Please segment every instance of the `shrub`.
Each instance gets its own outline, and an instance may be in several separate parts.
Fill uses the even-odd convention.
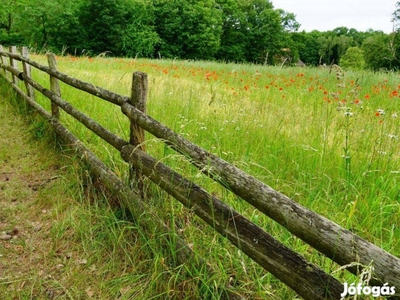
[[[348,48],[345,54],[341,57],[340,61],[340,65],[343,69],[360,70],[364,69],[365,67],[365,62],[363,50],[357,47],[351,47],[349,48]]]

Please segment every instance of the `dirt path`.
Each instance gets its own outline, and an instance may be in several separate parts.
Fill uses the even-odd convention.
[[[9,104],[0,99],[0,292],[0,298],[4,299],[16,297],[23,289],[27,281],[33,278],[37,278],[44,274],[44,267],[43,262],[46,255],[46,249],[51,242],[48,238],[51,222],[48,218],[49,209],[46,205],[44,199],[40,199],[44,189],[51,183],[57,179],[57,165],[50,161],[44,162],[43,157],[47,155],[40,143],[33,143],[31,135],[27,130],[26,125],[20,117]]]
[[[26,124],[11,105],[0,98],[0,299],[55,299],[64,294],[63,288],[55,287],[54,281],[61,282],[60,276],[65,265],[65,260],[70,257],[79,255],[67,250],[66,244],[58,243],[54,238],[55,222],[61,214],[62,206],[72,202],[68,195],[63,192],[66,183],[62,169],[58,163],[60,159],[60,154],[53,151],[45,141],[35,139],[31,128],[27,128]]]

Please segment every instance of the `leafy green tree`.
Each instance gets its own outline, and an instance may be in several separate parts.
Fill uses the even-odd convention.
[[[348,48],[354,45],[353,40],[351,37],[344,35],[337,36],[335,32],[329,31],[331,32],[326,32],[322,33],[317,39],[319,45],[318,50],[318,54],[320,55],[319,64],[326,64],[337,63]]]
[[[83,48],[82,44],[84,43],[83,36],[84,29],[81,25],[79,19],[79,15],[81,0],[71,0],[69,1],[63,2],[56,18],[53,18],[49,21],[50,25],[48,31],[48,38],[47,47],[56,52],[64,52],[77,55]]]
[[[281,52],[283,48],[290,49],[290,56],[298,56],[297,50],[288,33],[297,31],[299,24],[296,22],[294,14],[281,10],[275,10],[270,1],[254,0],[235,1],[233,0],[217,0],[218,7],[222,10],[223,16],[223,21],[220,48],[216,56],[219,59],[238,62],[243,61],[247,61],[257,63],[274,63],[274,60],[278,59],[289,54]]]
[[[13,26],[14,21],[15,13],[17,9],[17,5],[18,5],[16,0],[3,0],[1,5],[0,6],[0,29],[3,29],[9,35]]]
[[[37,5],[37,3],[31,1],[27,4],[26,9],[23,14],[23,18],[21,18],[21,22],[26,30],[25,29],[25,34],[30,41],[35,47],[40,48],[47,45],[49,36],[48,31],[50,27],[51,19],[56,15],[58,15],[59,7],[58,3],[55,3],[51,1],[44,1],[41,5]]]
[[[361,47],[362,44],[365,39],[369,36],[369,31],[363,32],[355,30],[357,29],[351,28],[348,30],[347,36],[351,37],[353,40],[353,46]]]
[[[130,23],[130,10],[131,6],[129,1],[121,0],[98,0],[94,1],[90,0],[83,0],[80,10],[79,19],[80,26],[82,30],[81,35],[81,46],[85,49],[87,49],[96,54],[108,52],[115,56],[123,55],[123,42],[122,33],[125,32]]]
[[[241,62],[245,61],[246,41],[246,35],[245,14],[237,0],[216,0],[217,4],[222,13],[222,32],[220,36],[220,46],[215,56],[217,59],[236,62]]]
[[[367,38],[364,42],[362,46],[366,63],[366,67],[373,70],[384,69],[390,70],[399,68],[400,63],[398,57],[398,48],[395,46],[399,44],[397,35],[394,33],[389,35],[382,33],[376,33],[376,34]]]
[[[214,0],[177,0],[173,1],[161,0],[154,0],[156,30],[161,40],[157,50],[161,56],[171,58],[175,57],[195,59],[212,59],[219,48],[222,28],[222,17],[221,10],[217,9]]]
[[[333,40],[334,45],[332,49],[332,54],[330,58],[330,60],[335,62],[339,62],[342,56],[346,53],[347,49],[353,45],[354,45],[352,37],[351,37],[344,35],[339,35],[341,36],[336,36]]]
[[[155,21],[154,8],[152,5],[152,1],[132,0],[131,21],[122,34],[122,49],[125,55],[131,57],[136,56],[153,57],[156,46],[161,42],[161,40],[156,31],[155,26]]]
[[[319,64],[320,60],[319,49],[320,44],[318,43],[318,39],[321,35],[321,32],[315,30],[311,32],[304,32],[306,31],[298,32],[294,32],[289,35],[294,44],[292,47],[296,49],[299,56],[299,59],[307,65],[311,65],[315,66]]]
[[[150,0],[133,0],[101,1],[75,0],[74,5],[72,1],[67,1],[68,5],[65,3],[58,25],[54,24],[51,28],[51,37],[50,44],[60,51],[62,49],[68,53],[79,54],[87,52],[94,54],[108,52],[115,56],[145,56],[149,57],[153,56],[155,46],[159,41],[158,35],[156,34],[154,26],[154,13]],[[91,18],[94,14],[98,18]]]
[[[285,34],[280,13],[274,9],[271,2],[263,0],[249,0],[243,7],[245,14],[245,21],[243,29],[246,37],[246,46],[245,57],[247,61],[259,63],[274,63],[275,57],[281,57],[281,49],[285,47]]]
[[[400,2],[399,0],[396,4],[396,9],[392,14],[393,17],[391,21],[393,22],[393,29],[398,32],[400,28]]]
[[[346,52],[341,58],[340,61],[340,65],[343,69],[356,70],[361,70],[365,68],[365,63],[364,54],[362,49],[358,47],[349,47]]]
[[[280,13],[283,27],[286,32],[297,32],[299,29],[301,25],[296,20],[296,15],[293,13],[281,9],[276,10]]]
[[[333,49],[335,45],[334,37],[330,36],[323,35],[317,38],[318,48],[319,60],[319,64],[329,64],[332,62],[333,50]]]
[[[16,1],[10,0],[5,3],[5,6],[0,5],[2,13],[0,11],[1,26],[7,30],[8,35],[17,34],[23,38],[23,40],[33,46],[41,47],[48,42],[48,36],[49,20],[58,16],[58,10],[59,4],[56,2],[48,0],[39,2],[31,0],[22,0]],[[5,16],[6,14],[7,24],[4,24]]]
[[[0,6],[0,44],[4,46],[15,45],[23,44],[25,40],[21,34],[16,30],[15,25],[15,19],[16,19],[19,7],[19,3],[15,0],[3,0]]]

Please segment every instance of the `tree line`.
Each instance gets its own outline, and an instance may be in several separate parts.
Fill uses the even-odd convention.
[[[387,69],[391,70],[399,68],[400,62],[398,55],[400,48],[399,29],[390,34],[372,30],[361,32],[351,28],[341,27],[325,32],[316,31],[309,32],[299,31],[300,26],[293,13],[274,8],[271,2],[266,0],[97,0],[42,0],[3,0],[0,6],[0,43],[4,45],[28,45],[38,50],[45,49],[58,53],[66,53],[76,55],[96,55],[105,53],[112,56],[212,60],[269,64],[295,63],[300,60],[308,65],[315,65],[336,63],[351,68]],[[392,17],[395,25],[400,19],[400,1]]]

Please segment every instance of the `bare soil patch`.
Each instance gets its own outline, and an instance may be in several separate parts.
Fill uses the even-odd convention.
[[[68,273],[72,269],[81,268],[85,265],[85,261],[80,252],[74,244],[73,239],[68,240],[68,233],[63,232],[63,240],[57,239],[57,227],[55,223],[63,216],[62,207],[72,204],[73,200],[68,194],[63,192],[67,183],[64,177],[64,170],[59,164],[60,158],[56,152],[51,149],[45,141],[35,140],[27,124],[11,105],[0,98],[0,299],[53,299],[68,298]]]

